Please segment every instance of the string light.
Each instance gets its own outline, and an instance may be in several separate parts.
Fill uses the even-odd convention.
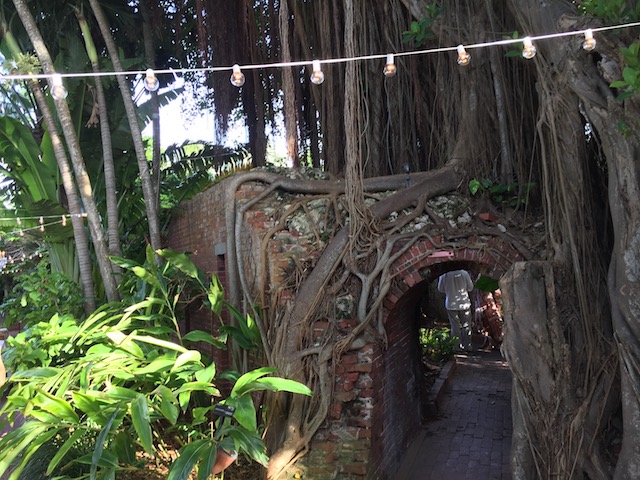
[[[610,26],[531,36],[526,37],[526,39],[513,38],[465,45],[467,49],[473,49],[496,46],[501,46],[515,44],[523,41],[531,43],[530,52],[536,49],[531,42],[536,41],[578,35],[584,35],[586,40],[587,33],[599,32],[622,29],[640,26],[640,22],[625,23]],[[145,75],[145,71],[108,71],[53,74],[14,74],[0,75],[0,81],[13,80],[48,79],[57,75],[61,78],[86,78],[91,77]],[[240,66],[236,64],[232,67],[226,66],[218,66],[195,68],[184,68],[177,70],[183,74],[192,73],[223,72],[233,68],[232,83],[237,86],[242,86],[244,82],[244,76],[240,70]],[[298,61],[243,65],[244,70],[274,68],[296,67],[308,65],[308,60]],[[387,53],[342,58],[324,59],[321,63],[327,64],[379,59],[387,58]],[[456,52],[458,47],[454,46],[451,47],[442,47],[395,53],[394,57],[428,54],[446,52]],[[156,69],[153,74],[164,73],[175,74],[176,70],[172,69]],[[237,85],[233,78],[237,74],[237,80],[242,79],[241,84]]]
[[[391,77],[395,76],[397,72],[397,68],[394,61],[394,55],[392,54],[388,54],[386,59],[386,63],[384,68],[383,73],[385,77]]]
[[[35,217],[17,217],[9,218],[11,217],[0,218],[0,224],[14,221],[18,228],[13,231],[5,232],[0,231],[0,236],[10,235],[17,235],[24,238],[26,232],[35,231],[44,232],[46,227],[48,227],[59,224],[65,227],[67,224],[67,218],[75,217],[86,218],[87,214],[85,213],[73,215],[69,214],[60,216],[58,215],[54,215]],[[37,226],[24,228],[22,220],[37,221]],[[45,222],[46,219],[56,219],[55,221]]]
[[[244,85],[245,81],[245,76],[242,72],[239,65],[235,64],[232,68],[232,74],[230,78],[230,80],[231,84],[237,87],[241,87]]]
[[[536,56],[537,51],[535,46],[533,45],[531,37],[525,37],[523,40],[523,45],[522,56],[526,59],[531,59]]]
[[[52,83],[51,94],[55,100],[61,100],[65,99],[68,95],[68,91],[63,84],[61,74],[56,73],[51,77]]]
[[[310,78],[311,82],[317,85],[323,84],[325,78],[324,74],[321,69],[321,65],[319,60],[314,60],[312,64],[312,72]]]
[[[156,77],[153,69],[147,69],[145,73],[144,86],[146,90],[150,92],[154,92],[158,90],[160,85],[157,77]]]
[[[471,59],[471,54],[467,53],[463,45],[459,45],[457,48],[458,57],[457,59],[457,63],[462,66],[465,66],[469,64]]]
[[[593,30],[591,29],[587,29],[584,34],[584,41],[582,46],[585,51],[593,51],[596,47],[596,43],[597,43],[594,37],[593,36]]]

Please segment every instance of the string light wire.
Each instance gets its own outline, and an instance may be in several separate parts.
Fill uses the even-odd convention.
[[[544,40],[570,36],[584,35],[589,31],[593,33],[640,26],[640,22],[633,22],[624,24],[548,34],[536,35],[529,35],[528,38],[532,41]],[[146,70],[131,70],[133,71],[111,72],[104,71],[96,72],[68,73],[55,73],[63,78],[99,77],[123,75],[128,76],[142,76],[146,75]],[[228,72],[235,67],[231,66],[217,66],[193,68],[169,69],[154,69],[155,74],[197,73],[218,72]],[[310,66],[313,62],[309,60],[240,65],[241,70]],[[315,60],[321,64],[334,64],[369,60],[386,59],[389,53]],[[412,51],[393,53],[394,57],[400,57],[449,52],[457,52],[458,45],[453,46],[441,47]],[[501,40],[469,44],[465,44],[466,49],[476,49],[497,46],[509,45],[523,42],[523,38],[509,38]],[[49,79],[54,74],[9,74],[0,76],[0,81],[12,80]]]

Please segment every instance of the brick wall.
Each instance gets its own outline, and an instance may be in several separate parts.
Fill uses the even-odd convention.
[[[514,249],[496,238],[479,237],[470,239],[468,245],[452,250],[441,247],[438,238],[419,242],[406,251],[390,268],[394,280],[383,304],[384,324],[387,336],[386,345],[359,338],[336,364],[334,393],[327,419],[312,441],[310,451],[301,461],[309,479],[318,480],[392,479],[408,445],[419,429],[421,416],[419,387],[420,361],[417,337],[418,310],[429,284],[445,271],[461,268],[469,270],[474,276],[480,272],[498,279],[513,262],[522,259]],[[175,250],[193,252],[193,261],[208,274],[217,274],[226,288],[224,200],[222,185],[202,193],[186,204],[172,221],[166,244]],[[315,257],[319,255],[314,244],[292,232],[280,232],[269,245],[268,281],[265,287],[267,292],[285,281],[292,270],[294,258]],[[247,275],[254,288],[258,279],[253,278],[263,235],[274,225],[268,213],[273,209],[273,200],[267,198],[259,202],[247,212],[242,230],[240,250],[243,258],[250,259]],[[199,311],[191,311],[186,328],[212,329],[212,318]],[[252,185],[241,189],[237,198],[250,199],[264,191],[264,187]],[[324,320],[314,323],[314,335],[321,339],[329,325]],[[221,370],[230,361],[226,352],[217,352]],[[342,328],[352,327],[356,320],[342,320]],[[285,302],[289,298],[285,293],[281,298]]]

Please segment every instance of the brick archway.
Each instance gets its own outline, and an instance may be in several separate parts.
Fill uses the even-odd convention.
[[[384,302],[383,322],[388,336],[386,350],[379,349],[374,357],[371,375],[372,408],[370,413],[371,423],[371,442],[370,461],[367,478],[392,478],[392,473],[397,466],[408,443],[421,426],[421,411],[419,385],[419,351],[417,339],[417,310],[427,287],[443,273],[453,269],[464,268],[476,275],[480,273],[498,279],[506,272],[513,262],[524,259],[512,245],[497,238],[475,237],[454,249],[444,248],[436,241],[425,240],[417,243],[393,263],[391,270],[394,280]]]

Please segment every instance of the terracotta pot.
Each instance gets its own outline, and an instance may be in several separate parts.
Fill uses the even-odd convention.
[[[237,452],[227,452],[222,449],[218,449],[217,452],[216,461],[211,474],[216,474],[220,473],[230,466],[237,458]]]

